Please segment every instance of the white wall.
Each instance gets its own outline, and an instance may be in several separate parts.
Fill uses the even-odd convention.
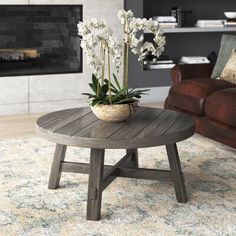
[[[83,56],[83,73],[71,74],[48,75],[26,76],[0,77],[0,115],[32,113],[43,112],[67,108],[87,105],[87,98],[80,94],[88,90],[88,83],[91,78],[91,72],[86,65],[86,58]],[[117,16],[118,10],[123,8],[123,0],[46,0],[1,0],[0,4],[83,4],[83,13],[84,19],[91,17],[105,19],[113,29],[119,29],[120,25]],[[116,32],[117,36],[121,37],[121,30]]]

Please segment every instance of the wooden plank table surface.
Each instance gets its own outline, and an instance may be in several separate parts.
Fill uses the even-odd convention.
[[[102,192],[117,177],[124,177],[150,179],[166,181],[170,181],[174,183],[177,201],[180,202],[187,202],[186,192],[180,163],[176,143],[186,139],[193,135],[195,131],[195,126],[193,120],[187,116],[177,112],[155,108],[148,108],[140,107],[135,115],[125,122],[115,123],[104,122],[96,118],[89,107],[78,108],[65,110],[50,113],[39,118],[36,122],[36,132],[43,138],[56,143],[56,148],[51,170],[48,189],[56,189],[59,185],[61,172],[87,173],[89,176],[88,199],[87,204],[87,220],[100,220]],[[166,170],[146,169],[138,167],[138,148],[151,147],[165,145],[170,166],[170,170]],[[66,150],[67,146],[74,146],[91,148],[90,163],[74,163],[65,161]],[[116,165],[112,166],[104,165],[104,157],[105,149],[126,149],[126,154]]]

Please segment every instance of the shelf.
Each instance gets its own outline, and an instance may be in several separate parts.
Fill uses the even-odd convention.
[[[180,28],[168,29],[164,29],[164,32],[167,33],[186,33],[209,32],[236,32],[236,27],[206,27],[202,28],[198,27],[187,27],[185,28]]]
[[[166,33],[197,33],[217,32],[236,32],[236,27],[206,27],[202,28],[198,27],[184,27],[182,28],[165,29],[163,29],[165,34]],[[148,33],[150,32],[146,32],[144,33]]]
[[[143,69],[143,72],[158,71],[161,70],[167,71],[171,71],[172,68],[157,68],[155,69]]]
[[[195,26],[197,20],[200,19],[212,20],[225,19],[223,13],[231,9],[232,11],[235,7],[235,0],[223,1],[219,0],[213,1],[208,0],[204,1],[195,1],[194,4],[191,4],[192,1],[182,0],[183,1],[171,0],[166,1],[162,0],[151,0],[147,1],[139,0],[124,0],[126,10],[133,10],[135,17],[151,19],[154,16],[167,16],[173,6],[180,6],[183,10],[192,11],[192,14],[187,15],[186,23],[183,27],[168,29],[164,29],[166,38],[166,42],[164,54],[177,61],[181,58],[182,55],[193,56],[199,55],[206,56],[213,52],[218,53],[222,36],[224,34],[236,35],[236,26],[220,27],[213,27],[201,28]],[[129,58],[129,81],[131,86],[136,87],[149,87],[169,86],[172,84],[171,73],[171,69],[163,69],[141,70],[136,55],[131,54]],[[144,32],[145,36],[145,41],[152,42],[154,36],[148,32]],[[212,5],[214,2],[214,8]]]

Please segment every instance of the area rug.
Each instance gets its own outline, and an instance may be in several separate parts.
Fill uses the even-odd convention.
[[[63,173],[59,190],[47,190],[47,184],[55,145],[38,137],[30,137],[15,139],[0,139],[0,236],[17,235],[27,236],[32,235],[57,235],[66,236],[101,235],[108,236],[115,235],[126,236],[153,235],[157,236],[182,235],[235,235],[236,229],[236,150],[202,137],[196,134],[191,138],[182,142],[178,143],[179,152],[182,164],[189,200],[185,205],[176,202],[173,185],[169,183],[147,180],[138,180],[123,178],[118,178],[103,192],[102,215],[101,221],[96,222],[86,221],[87,180],[89,176],[80,174]],[[164,146],[139,150],[140,164],[144,167],[169,169],[168,163]],[[69,147],[66,158],[67,160],[89,162],[89,149]],[[107,150],[105,159],[107,164],[114,164],[124,154],[124,150]]]

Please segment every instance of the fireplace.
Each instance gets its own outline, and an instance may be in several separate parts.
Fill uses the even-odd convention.
[[[82,51],[80,47],[80,39],[77,32],[77,23],[82,20],[82,5],[0,5],[0,76],[32,75],[41,74],[75,73],[82,72]]]

